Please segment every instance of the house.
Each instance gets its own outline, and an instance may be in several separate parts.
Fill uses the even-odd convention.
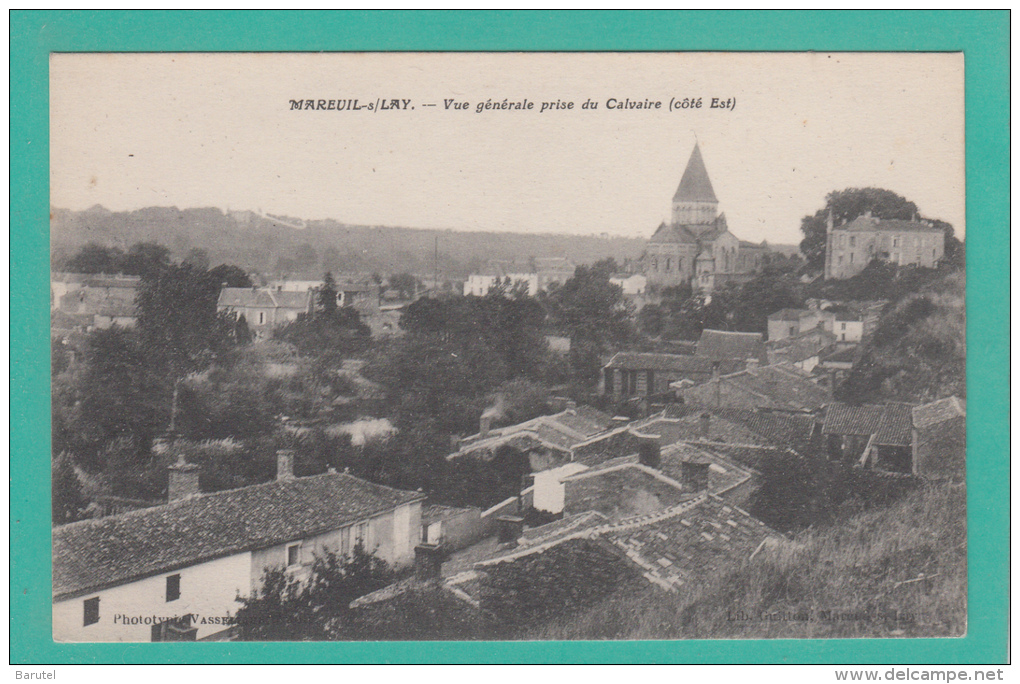
[[[825,263],[825,279],[846,279],[858,274],[874,259],[879,259],[893,264],[935,268],[944,256],[945,233],[929,222],[918,220],[878,219],[869,212],[849,222],[835,227],[831,211],[827,221]]]
[[[481,510],[475,507],[454,507],[433,504],[425,507],[421,513],[422,526],[421,543],[440,545],[448,551],[458,550],[474,543],[483,536],[484,529],[481,517]]]
[[[645,274],[650,284],[660,287],[691,283],[694,288],[707,292],[728,282],[739,282],[747,280],[761,267],[765,247],[741,240],[728,230],[725,214],[718,212],[719,205],[699,148],[696,143],[672,200],[671,223],[662,223],[648,241],[642,260]]]
[[[537,290],[548,291],[551,286],[560,286],[573,277],[576,267],[572,261],[564,257],[536,257],[534,261],[535,273],[537,277]]]
[[[59,319],[69,324],[75,322],[88,329],[105,329],[115,324],[124,327],[133,327],[137,321],[136,296],[141,283],[141,276],[64,274],[57,274],[51,281],[51,310],[63,314]]]
[[[647,277],[641,274],[614,274],[610,279],[610,283],[620,286],[624,296],[635,296],[645,294],[647,289]]]
[[[843,343],[858,343],[862,341],[865,333],[865,327],[863,316],[855,312],[839,310],[833,314],[834,318],[831,331],[836,337],[838,342]]]
[[[276,481],[208,494],[199,493],[197,466],[181,462],[171,468],[166,505],[56,527],[53,531],[53,636],[55,641],[149,641],[227,638],[238,604],[235,599],[257,589],[266,568],[282,568],[299,579],[305,576],[316,554],[328,550],[347,555],[358,544],[398,568],[411,564],[420,535],[423,493],[396,490],[336,472],[301,478],[293,477],[293,452],[280,451]]]
[[[484,413],[480,421],[480,432],[459,441],[457,451],[447,456],[448,459],[468,457],[490,460],[501,447],[513,447],[528,456],[531,472],[539,472],[582,458],[601,458],[603,454],[622,451],[629,453],[636,450],[636,437],[628,433],[626,424],[621,425],[609,416],[588,406],[573,406],[555,414],[540,416],[534,419],[505,427],[491,428],[492,416]]]
[[[719,408],[682,404],[670,404],[662,411],[645,419],[631,424],[632,431],[645,435],[655,436],[662,448],[681,442],[718,445],[730,445],[752,447],[778,447],[806,454],[815,444],[820,433],[820,424],[814,415],[788,412],[723,407]]]
[[[679,482],[661,478],[642,465],[621,468],[587,476],[591,487],[602,477],[606,495],[621,499],[617,491],[621,473],[628,473],[629,484],[652,483],[660,491],[656,502],[650,499],[631,516],[632,507],[614,508],[609,515],[594,509],[567,514],[560,520],[527,531],[494,556],[477,562],[474,570],[483,583],[496,590],[504,586],[511,591],[488,593],[497,612],[505,602],[538,595],[551,602],[567,601],[579,591],[608,595],[628,583],[645,582],[671,593],[686,585],[696,586],[712,580],[728,569],[754,558],[770,539],[776,544],[781,537],[757,519],[707,490],[707,462],[689,462],[686,479]]]
[[[269,336],[273,329],[297,320],[299,315],[314,312],[315,298],[315,291],[294,292],[277,289],[252,287],[254,288],[222,288],[217,303],[217,311],[235,315],[239,318],[243,316],[249,328],[256,338],[263,339]]]
[[[752,409],[765,409],[775,411],[811,413],[819,410],[832,400],[831,390],[814,383],[791,366],[776,365],[772,366],[750,366],[734,373],[716,376],[709,381],[694,385],[682,382],[670,385],[681,394],[685,403],[703,406]]]
[[[671,383],[681,380],[700,382],[708,379],[718,372],[732,372],[744,366],[743,362],[735,359],[726,359],[719,361],[704,356],[660,353],[618,352],[603,367],[599,385],[599,393],[620,399],[635,396],[652,396],[669,392]]]
[[[729,361],[734,360],[744,362],[751,360],[757,361],[759,365],[768,365],[767,351],[761,333],[735,332],[706,329],[703,330],[698,342],[695,355],[715,361]]]
[[[773,342],[796,336],[807,331],[821,327],[831,332],[834,315],[830,312],[816,309],[796,309],[784,308],[769,315],[767,320],[768,332],[768,341]]]
[[[838,337],[831,332],[822,327],[816,327],[776,341],[768,341],[767,346],[767,352],[769,360],[769,365],[788,364],[806,374],[813,372],[820,362],[822,354],[830,350],[836,344]]]
[[[833,459],[858,461],[870,449],[871,437],[878,432],[884,412],[884,407],[875,405],[857,406],[834,401],[827,408],[822,430],[829,457]]]
[[[964,477],[966,468],[966,415],[965,402],[961,399],[954,396],[913,408],[912,413],[912,424],[913,474],[923,477],[936,479]]]

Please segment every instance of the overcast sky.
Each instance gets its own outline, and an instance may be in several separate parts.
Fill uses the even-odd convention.
[[[696,138],[731,231],[744,240],[798,243],[800,218],[821,208],[827,191],[876,185],[914,200],[923,215],[950,221],[964,234],[963,56],[958,54],[836,54],[606,53],[594,54],[294,54],[55,55],[51,59],[51,189],[53,206],[78,210],[100,204],[114,211],[159,206],[253,209],[308,219],[332,218],[345,223],[495,231],[601,233],[647,238],[669,214],[670,202]],[[355,99],[362,105],[390,99],[410,100],[411,109],[394,111],[291,111],[290,99]],[[534,101],[531,111],[474,111],[479,101]],[[608,98],[662,101],[662,109],[605,109]],[[703,108],[669,111],[670,98],[702,97]],[[574,109],[539,112],[542,101],[574,101]],[[713,97],[736,100],[733,111],[708,107]],[[464,112],[444,109],[446,97],[470,104]],[[579,109],[588,98],[599,104],[596,110]]]

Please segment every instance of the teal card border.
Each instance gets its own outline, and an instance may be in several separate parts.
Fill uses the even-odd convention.
[[[514,662],[795,663],[999,663],[1007,661],[1009,530],[1009,11],[907,12],[900,11],[806,12],[545,12],[427,12],[17,11],[10,14],[10,178],[11,519],[11,663],[217,663]],[[51,638],[49,465],[48,224],[48,54],[69,51],[720,51],[963,51],[966,65],[966,163],[967,201],[969,630],[964,639],[601,642],[173,644],[55,644]]]

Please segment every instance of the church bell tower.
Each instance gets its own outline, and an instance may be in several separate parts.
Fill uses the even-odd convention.
[[[672,202],[672,224],[694,226],[712,224],[718,215],[718,201],[714,193],[699,147],[696,143]]]

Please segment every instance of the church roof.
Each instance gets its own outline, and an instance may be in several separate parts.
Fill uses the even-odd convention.
[[[696,143],[680,183],[672,201],[718,202],[713,189],[698,145]]]

